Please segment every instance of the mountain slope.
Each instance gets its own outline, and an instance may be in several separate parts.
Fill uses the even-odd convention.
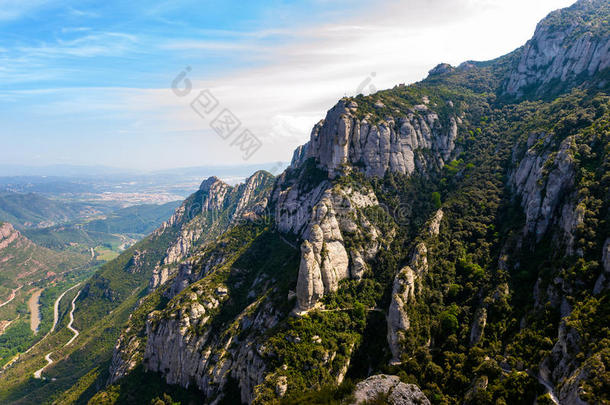
[[[52,273],[57,274],[81,266],[87,262],[88,258],[82,255],[71,253],[59,253],[37,245],[22,235],[19,231],[15,230],[11,224],[5,222],[0,224],[0,300],[4,301],[10,295],[8,291],[44,278]]]
[[[150,302],[141,300],[150,292],[149,285],[153,288],[163,284],[168,276],[176,274],[179,268],[178,261],[184,259],[199,247],[204,247],[209,239],[237,223],[244,217],[253,218],[263,214],[256,205],[270,193],[273,176],[265,172],[257,172],[243,184],[233,187],[226,185],[214,177],[202,183],[202,187],[181,205],[170,219],[152,234],[125,251],[116,259],[103,265],[97,273],[84,285],[75,303],[74,326],[81,333],[71,346],[63,347],[66,328],[60,328],[41,345],[25,355],[20,356],[19,360],[0,374],[0,402],[20,403],[51,402],[57,398],[59,394],[78,382],[74,396],[89,395],[106,382],[113,349],[123,326],[130,319],[136,320],[137,316],[132,316],[138,304],[145,305]],[[47,378],[43,384],[28,377],[45,364],[44,354],[52,350],[56,361],[44,371],[43,375]],[[159,294],[154,294],[149,300],[160,299]],[[211,193],[210,189],[219,190],[220,194]],[[66,403],[62,398],[58,403]]]
[[[72,283],[90,274],[89,256],[75,253],[53,251],[37,245],[24,236],[9,223],[0,223],[0,364],[3,366],[14,358],[17,353],[24,352],[40,339],[51,327],[53,321],[52,302],[66,283]]]
[[[420,386],[432,403],[528,403],[545,394],[546,386],[562,401],[606,401],[607,354],[607,279],[608,195],[607,181],[609,102],[607,94],[608,34],[603,22],[608,16],[607,2],[581,1],[571,8],[553,13],[541,22],[532,41],[512,54],[487,63],[467,62],[456,68],[440,64],[424,82],[340,101],[312,131],[310,142],[296,150],[291,167],[278,178],[268,205],[276,226],[248,233],[244,224],[217,240],[202,257],[194,257],[186,270],[163,295],[172,300],[127,329],[143,336],[120,346],[114,357],[162,375],[167,383],[198,388],[210,403],[223,396],[251,403],[297,401],[302,392],[369,376],[372,371],[391,373]],[[299,264],[286,256],[280,275],[266,271],[271,261],[282,258],[280,243],[270,258],[258,242],[269,238],[300,246]],[[113,386],[94,398],[94,402],[112,396],[127,368],[118,360],[111,370]],[[265,260],[246,259],[258,253]],[[250,292],[244,301],[242,289]]]
[[[489,62],[466,62],[457,67],[440,64],[421,82],[339,101],[313,129],[308,143],[296,149],[290,168],[275,179],[260,171],[236,188],[210,177],[159,230],[106,266],[88,282],[78,302],[77,327],[89,332],[89,340],[49,371],[53,375],[72,366],[73,377],[24,394],[18,387],[1,397],[31,403],[44,396],[59,403],[140,403],[179,400],[206,403],[324,403],[348,401],[354,380],[381,381],[372,374],[389,374],[420,388],[428,401],[435,404],[550,403],[604,403],[610,401],[608,306],[610,298],[610,98],[608,94],[608,9],[606,0],[581,0],[571,7],[551,14],[540,23],[532,41],[512,53]],[[109,344],[94,346],[95,325],[105,323],[104,338],[117,343],[111,357]],[[0,377],[13,379],[24,363]]]
[[[35,193],[0,193],[0,221],[4,221],[9,222],[19,229],[30,227],[43,227],[66,222],[79,218],[100,213],[102,208],[83,203],[68,203],[51,200]]]

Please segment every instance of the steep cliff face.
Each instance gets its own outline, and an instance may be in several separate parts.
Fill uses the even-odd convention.
[[[4,249],[21,237],[21,234],[17,231],[14,228],[10,223],[5,222],[0,224],[0,249]]]
[[[231,226],[248,217],[263,219],[274,178],[267,172],[259,171],[252,175],[242,184],[232,187],[213,176],[203,181],[198,191],[187,199],[176,211],[172,217],[153,233],[153,237],[160,237],[167,229],[171,229],[178,234],[167,249],[165,256],[154,271],[150,286],[154,289],[163,284],[178,271],[178,263],[188,256],[195,245],[202,245],[223,233]]]
[[[371,190],[356,191],[350,188],[335,187],[324,192],[318,203],[314,206],[311,219],[303,236],[304,240],[301,246],[301,259],[297,284],[297,312],[304,312],[314,307],[317,301],[326,294],[337,290],[340,281],[350,277],[354,279],[361,279],[366,267],[365,261],[374,259],[380,244],[379,232],[362,213],[363,209],[378,205],[376,197]],[[366,233],[368,241],[366,245],[360,246],[353,244],[348,255],[345,238],[362,239]]]
[[[262,357],[265,349],[258,340],[286,314],[279,310],[270,297],[277,289],[281,279],[296,263],[296,250],[275,236],[271,236],[259,225],[251,223],[236,227],[222,238],[213,255],[222,255],[223,259],[211,266],[207,275],[192,283],[172,299],[166,308],[151,313],[146,322],[146,344],[142,359],[147,370],[160,372],[168,383],[181,385],[187,387],[194,384],[210,398],[221,394],[230,376],[238,380],[243,402],[251,402],[255,386],[263,382],[265,367]],[[200,268],[210,265],[205,256],[194,264],[198,274],[204,274]],[[253,240],[261,230],[266,236]],[[262,248],[268,253],[260,256]],[[247,262],[250,268],[242,268]],[[276,257],[270,258],[271,251]]]
[[[610,237],[605,240],[602,252],[602,260],[603,272],[599,276],[596,281],[595,286],[593,292],[595,294],[599,294],[603,291],[609,289],[610,285]]]
[[[508,78],[504,88],[505,92],[516,97],[522,97],[530,93],[535,97],[549,93],[555,93],[577,83],[577,79],[590,78],[600,72],[606,72],[610,66],[610,33],[607,20],[603,19],[608,13],[609,6],[606,0],[580,0],[570,8],[555,11],[539,23],[532,39],[524,46],[517,66]]]
[[[424,171],[429,165],[433,168],[441,167],[450,156],[455,147],[459,117],[451,116],[444,123],[439,119],[439,115],[427,106],[424,100],[406,111],[394,109],[392,115],[386,115],[387,107],[379,100],[373,106],[379,112],[367,113],[360,112],[357,101],[344,99],[328,111],[326,118],[313,127],[310,140],[307,145],[296,150],[292,164],[297,166],[303,163],[305,159],[314,158],[318,164],[327,169],[332,174],[340,170],[342,165],[352,165],[360,167],[363,172],[370,176],[382,176],[387,171],[410,174],[417,170]]]
[[[251,176],[242,184],[232,187],[215,177],[211,177],[203,181],[198,191],[189,197],[162,226],[150,236],[155,240],[169,240],[169,246],[157,261],[152,264],[148,256],[153,256],[156,252],[136,251],[130,262],[137,267],[154,266],[149,285],[149,291],[159,289],[157,296],[163,295],[167,299],[174,297],[187,287],[224,263],[230,255],[223,251],[209,248],[208,243],[213,241],[215,237],[242,223],[256,222],[263,224],[269,221],[266,211],[269,196],[274,179],[271,174],[260,171]],[[115,348],[110,369],[109,384],[119,380],[141,362],[145,345],[141,336],[144,331],[144,325],[130,324],[120,336]],[[167,288],[160,288],[169,280]],[[147,304],[145,299],[141,306]]]
[[[519,160],[516,152],[512,159],[519,162],[510,180],[517,194],[521,196],[522,204],[526,217],[526,231],[536,235],[538,242],[546,232],[553,220],[561,221],[569,244],[573,243],[571,235],[573,231],[582,220],[582,216],[575,212],[574,201],[570,201],[570,192],[574,184],[575,171],[571,148],[574,142],[574,138],[568,137],[562,141],[558,151],[547,146],[554,140],[547,134],[532,134],[528,137],[525,155]],[[565,203],[566,209],[561,217],[558,211],[561,206]]]
[[[310,142],[295,151],[289,172],[280,177],[274,198],[279,231],[295,233],[303,239],[301,247],[302,254],[297,287],[297,312],[301,313],[314,307],[317,301],[326,294],[337,289],[339,281],[348,278],[360,278],[367,261],[373,260],[380,244],[379,231],[361,213],[365,208],[379,205],[372,190],[358,191],[331,185],[331,179],[354,170],[371,177],[381,177],[387,172],[410,175],[416,172],[425,176],[438,172],[453,155],[458,134],[458,122],[463,122],[451,100],[441,99],[432,104],[426,95],[419,97],[419,104],[391,110],[379,100],[360,100],[361,106],[354,100],[341,99],[312,130]],[[353,247],[350,252],[346,251],[343,239],[346,234],[354,240],[366,235],[370,238],[365,247]],[[313,185],[307,187],[310,180],[302,172],[315,172]],[[433,108],[442,108],[445,115],[441,120]],[[384,242],[389,243],[392,235],[384,235]],[[302,174],[290,177],[291,171]],[[396,118],[388,115],[390,110]],[[372,106],[373,112],[366,112]]]

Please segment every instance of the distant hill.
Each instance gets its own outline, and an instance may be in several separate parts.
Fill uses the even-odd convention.
[[[43,228],[32,228],[23,230],[24,235],[39,245],[52,249],[61,250],[79,245],[83,249],[104,245],[116,250],[126,242],[126,237],[130,240],[136,240],[151,232],[171,216],[181,202],[177,201],[160,205],[150,204],[138,205],[117,210],[102,218],[86,222],[79,221],[67,224],[61,224]]]
[[[59,223],[63,223],[84,217],[103,213],[103,209],[94,206],[90,204],[65,202],[49,199],[39,194],[31,193],[22,194],[20,193],[0,193],[0,221],[4,221],[9,222],[19,229],[31,227],[42,227],[51,226]]]
[[[174,201],[162,205],[148,204],[138,205],[117,210],[104,219],[94,220],[85,224],[83,228],[90,231],[110,233],[143,234],[148,234],[157,228],[160,224],[171,216],[176,208],[180,205],[181,201]]]
[[[24,236],[8,222],[0,223],[0,302],[8,299],[13,289],[44,278],[54,273],[58,274],[83,265],[87,263],[89,259],[86,255],[66,252],[58,252],[39,246]]]
[[[56,225],[51,227],[41,228],[35,228],[23,230],[24,235],[37,244],[53,250],[63,250],[72,246],[81,245],[80,251],[86,251],[90,248],[100,245],[120,246],[122,239],[118,236],[106,233],[86,230],[81,227],[73,225]]]

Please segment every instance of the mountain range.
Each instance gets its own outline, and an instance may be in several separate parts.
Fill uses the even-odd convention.
[[[30,374],[45,364],[43,348],[26,354],[0,374],[0,402],[9,403],[171,404],[175,403],[248,404],[286,403],[497,404],[601,404],[610,402],[610,10],[608,0],[580,0],[570,7],[552,12],[539,23],[531,40],[510,54],[485,62],[467,61],[456,67],[441,62],[421,82],[339,100],[313,128],[308,142],[295,150],[290,166],[278,176],[260,170],[236,186],[208,177],[161,227],[105,265],[83,285],[74,303],[74,326],[81,334],[66,347],[67,335],[51,335],[49,346],[60,348],[56,362],[43,371],[44,380],[33,379]]]

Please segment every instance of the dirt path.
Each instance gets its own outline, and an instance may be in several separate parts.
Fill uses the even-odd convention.
[[[53,353],[51,352],[45,356],[45,360],[47,361],[47,364],[38,370],[34,372],[34,378],[39,379],[41,379],[43,370],[51,364],[53,363],[53,361],[50,356]]]
[[[12,290],[11,295],[10,295],[8,300],[2,303],[0,303],[0,307],[2,307],[10,303],[16,296],[17,291],[21,289],[23,287],[22,285]]]
[[[1,336],[4,332],[10,325],[13,321],[14,320],[2,320],[4,321],[0,321],[0,334]]]
[[[34,334],[37,334],[39,326],[41,321],[40,314],[39,302],[40,296],[43,290],[44,289],[39,289],[34,291],[34,292],[28,301],[28,305],[30,313],[30,327]]]
[[[69,315],[70,317],[70,321],[68,325],[67,326],[74,334],[74,336],[63,346],[67,346],[70,344],[79,336],[79,332],[72,326],[73,324],[74,319],[73,315],[75,308],[75,302],[78,297],[79,296],[81,291],[79,291],[76,295],[72,301],[72,307],[71,311]]]
[[[54,320],[53,325],[51,329],[37,344],[44,340],[48,335],[54,331],[58,322],[59,316],[59,307],[61,300],[65,295],[67,293],[81,284],[79,283],[64,291],[56,300],[54,304]],[[53,363],[53,361],[50,356],[54,352],[50,352],[45,355],[45,359],[47,362],[47,364],[38,370],[34,372],[34,378],[38,379],[42,379],[42,374],[43,370]],[[69,329],[74,332],[75,331],[72,327],[73,319],[73,314],[75,306],[75,300],[80,295],[80,290],[75,297],[72,302],[72,308],[70,314],[70,322],[68,325]],[[76,336],[70,339],[70,341],[63,346],[66,346],[74,340],[78,336],[78,332],[76,331]],[[26,353],[34,347],[35,345],[28,349]]]

